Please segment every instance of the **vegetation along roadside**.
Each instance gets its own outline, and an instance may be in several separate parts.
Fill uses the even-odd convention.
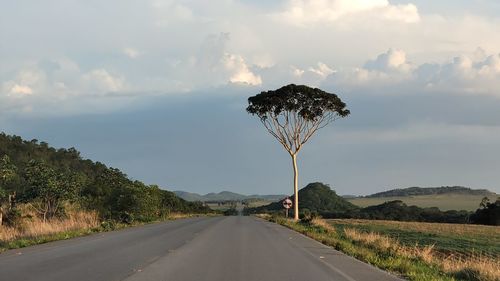
[[[178,197],[172,192],[162,189],[155,185],[148,185],[136,180],[132,180],[118,169],[108,167],[101,163],[82,158],[76,149],[57,149],[50,147],[47,143],[36,140],[26,141],[17,136],[10,136],[0,132],[0,250],[15,248],[84,235],[95,232],[112,230],[129,226],[201,214],[213,214],[214,212],[200,202],[188,202]]]
[[[359,220],[338,220],[329,221],[313,217],[304,217],[301,221],[297,222],[275,215],[258,215],[263,218],[290,228],[344,253],[363,261],[408,279],[421,281],[428,280],[500,280],[500,261],[497,255],[471,251],[466,254],[455,251],[445,251],[440,244],[429,244],[421,245],[417,243],[413,244],[386,233],[383,234],[356,226],[360,224]],[[496,236],[498,227],[492,226],[484,226],[485,230],[481,231],[484,235]],[[454,231],[449,227],[463,228],[463,225],[447,225],[440,235],[444,235],[449,231]],[[402,222],[388,222],[386,228],[398,229],[398,227],[390,224],[405,224]],[[437,229],[432,230],[427,226],[422,226],[418,231],[424,234],[423,229],[428,229],[431,233]],[[455,229],[467,233],[467,229]],[[408,223],[413,225],[413,230],[416,223]]]

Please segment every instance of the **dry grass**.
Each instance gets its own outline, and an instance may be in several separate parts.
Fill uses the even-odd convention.
[[[168,220],[172,220],[188,218],[193,217],[199,216],[199,214],[183,213],[177,213],[173,212],[175,213],[170,213],[167,217]]]
[[[448,254],[448,255],[435,251],[433,245],[422,247],[416,245],[412,247],[401,245],[398,240],[373,232],[364,232],[351,228],[344,228],[344,233],[349,239],[360,242],[366,245],[370,245],[380,251],[391,252],[401,256],[417,258],[427,263],[437,265],[445,272],[455,274],[460,272],[469,274],[478,280],[500,280],[500,261],[487,256],[475,255],[468,256]],[[324,225],[324,221],[317,225]]]
[[[14,227],[0,226],[0,242],[6,242],[24,238],[34,238],[59,233],[68,231],[88,229],[98,227],[100,222],[97,213],[95,212],[84,211],[73,208],[71,206],[67,208],[66,218],[55,219],[45,222],[41,219],[33,215],[29,209],[25,206],[20,207],[25,218],[21,219],[23,221]]]
[[[263,213],[261,214],[255,214],[254,216],[262,219],[269,220],[271,217],[271,215]]]
[[[335,227],[330,224],[326,221],[322,219],[318,218],[314,218],[311,220],[311,224],[322,227],[324,229],[328,231],[326,232],[332,233],[336,233],[336,231]]]
[[[389,227],[402,230],[423,232],[437,234],[441,234],[448,235],[446,234],[463,235],[471,235],[477,237],[486,237],[489,239],[493,238],[495,243],[500,243],[500,235],[498,235],[500,227],[496,226],[461,224],[437,223],[413,222],[390,221],[382,220],[373,220],[351,219],[333,219],[335,220],[328,220],[335,223],[344,223],[354,225],[364,225],[368,224],[373,225],[389,226]]]
[[[434,245],[403,244],[397,238],[375,232],[342,225],[332,225],[330,220],[315,219],[309,222],[301,223],[296,223],[292,221],[268,216],[261,216],[282,225],[289,227],[338,250],[383,269],[401,275],[410,280],[445,280],[449,281],[456,280],[495,281],[500,281],[500,262],[498,258],[479,254],[472,253],[465,255],[453,251],[446,253],[438,251]],[[468,225],[463,228],[468,230]]]

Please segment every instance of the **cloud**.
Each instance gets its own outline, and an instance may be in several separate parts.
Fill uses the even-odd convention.
[[[109,72],[104,69],[97,69],[83,75],[83,79],[87,85],[90,92],[103,93],[117,92],[121,91],[125,89],[125,81],[123,77],[118,77],[112,76]]]
[[[385,53],[378,55],[376,59],[370,60],[366,63],[365,62],[364,68],[368,70],[374,70],[390,72],[405,72],[410,71],[411,65],[406,58],[406,54],[403,50],[398,50],[390,49]]]
[[[157,27],[166,27],[175,23],[180,22],[186,22],[193,21],[195,18],[192,10],[188,6],[178,3],[178,1],[167,0],[168,1],[160,0],[153,0],[151,3],[152,11],[153,9]]]
[[[333,69],[332,69],[327,65],[325,63],[319,62],[316,68],[312,67],[309,67],[308,71],[309,71],[318,75],[322,77],[326,77],[331,74],[335,72]]]
[[[376,0],[286,0],[273,2],[251,1],[197,1],[151,0],[122,3],[116,0],[93,6],[86,2],[70,2],[62,4],[57,1],[49,0],[43,4],[30,5],[6,4],[5,10],[13,11],[0,18],[0,23],[17,22],[13,27],[0,29],[1,37],[18,39],[0,48],[0,98],[3,105],[12,104],[15,96],[18,103],[31,100],[68,104],[80,102],[82,98],[104,100],[107,96],[142,99],[151,95],[188,95],[216,87],[254,87],[265,89],[276,88],[288,83],[301,83],[335,90],[339,87],[344,90],[366,94],[416,92],[439,92],[495,94],[498,77],[498,48],[500,43],[499,20],[478,10],[470,11],[459,5],[453,7],[453,13],[439,5],[430,10],[428,5],[416,6],[420,2]],[[479,45],[487,50],[476,54],[466,53]],[[36,34],[45,34],[41,44]],[[28,15],[33,15],[29,20],[19,21]],[[113,8],[119,3],[123,8],[118,10]],[[124,20],[119,24],[111,18]],[[34,112],[41,106],[33,106]]]
[[[138,58],[141,54],[140,52],[133,48],[128,47],[123,49],[123,53],[127,56],[132,59]]]
[[[262,81],[261,77],[251,72],[244,59],[239,55],[225,54],[223,59],[223,63],[226,69],[232,73],[231,77],[228,79],[232,83],[241,83],[251,85],[261,85]]]
[[[385,53],[378,55],[375,59],[367,61],[363,67],[348,69],[334,73],[327,78],[323,84],[331,87],[335,85],[351,89],[368,89],[372,92],[408,92],[413,93],[425,91],[426,92],[466,94],[486,94],[500,97],[500,61],[500,54],[494,55],[486,55],[484,51],[480,49],[471,55],[464,54],[456,57],[447,62],[441,63],[428,62],[417,65],[407,61],[405,51],[390,49]]]
[[[371,1],[361,0],[290,0],[287,5],[286,10],[272,15],[277,19],[286,23],[299,26],[305,26],[326,23],[334,23],[342,20],[346,18],[351,18],[362,16],[369,16],[379,20],[384,20],[408,23],[413,23],[418,22],[420,18],[417,7],[413,4],[397,5],[392,5],[386,0],[375,0]]]
[[[124,77],[120,75],[114,74],[103,68],[94,69],[87,71],[83,71],[78,64],[66,58],[27,64],[9,79],[0,84],[0,110],[3,114],[11,112],[18,114],[28,113],[33,114],[62,114],[99,111],[103,108],[110,110],[119,106],[124,102],[115,100],[111,102],[106,101],[106,97],[119,95],[123,96],[130,89]],[[94,104],[91,106],[81,106],[84,104]]]
[[[114,97],[113,101],[119,106],[121,102],[126,102],[133,97],[162,94],[176,94],[195,91],[234,84],[238,86],[260,86],[263,82],[262,77],[254,71],[262,67],[249,63],[243,55],[231,50],[229,33],[221,33],[216,35],[210,35],[205,38],[196,53],[184,58],[180,58],[170,61],[165,58],[159,72],[151,72],[151,76],[136,76],[132,73],[121,73],[116,71],[116,67],[109,67],[103,64],[90,65],[80,64],[68,58],[47,59],[25,64],[10,77],[6,77],[0,84],[0,95],[1,107],[13,112],[17,108],[31,108],[30,112],[49,112],[63,104],[67,110],[74,110],[77,105],[85,102],[102,104],[99,108],[110,106],[110,110],[116,107],[106,98]],[[128,63],[141,68],[143,58],[137,50],[127,47],[123,52],[130,57],[135,59]],[[93,112],[94,107],[78,107],[77,112]]]
[[[294,66],[290,66],[292,75],[295,77],[299,78],[302,77],[302,76],[305,72],[305,70],[298,68]]]
[[[335,73],[336,71],[326,64],[322,62],[318,62],[316,65],[303,68],[298,67],[293,65],[289,66],[287,73],[288,77],[286,79],[289,83],[306,84],[312,86],[319,86],[321,82],[331,74]],[[282,71],[278,67],[275,71]]]
[[[16,84],[15,84],[10,91],[10,92],[14,94],[30,95],[34,92],[33,91],[29,86],[24,86]]]
[[[262,77],[252,71],[252,67],[261,68],[256,65],[250,65],[242,55],[230,51],[228,46],[230,42],[230,33],[221,33],[217,35],[213,34],[206,37],[201,45],[197,55],[193,55],[179,63],[174,64],[169,73],[173,75],[177,81],[181,81],[181,83],[188,83],[184,85],[192,90],[202,88],[222,86],[231,83],[254,86],[262,85]]]
[[[471,56],[463,55],[455,58],[450,62],[441,65],[429,64],[420,66],[416,72],[416,79],[429,90],[449,91],[456,92],[462,92],[472,94],[490,94],[500,97],[500,54],[489,55],[483,59],[478,59]]]
[[[37,90],[41,89],[44,85],[46,80],[46,76],[43,72],[38,69],[34,68],[29,68],[18,72],[12,79],[4,82],[3,81],[0,94],[0,98],[5,95],[5,98],[10,98],[14,99],[21,98],[26,98],[34,94],[38,94]]]

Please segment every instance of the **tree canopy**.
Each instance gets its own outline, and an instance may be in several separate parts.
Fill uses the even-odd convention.
[[[83,208],[97,211],[103,219],[117,220],[127,222],[135,220],[147,221],[156,219],[170,212],[191,212],[195,213],[210,212],[209,208],[198,202],[188,202],[178,197],[173,193],[153,185],[147,185],[139,181],[134,181],[118,169],[108,167],[101,163],[82,158],[77,150],[73,148],[65,149],[57,149],[50,147],[47,143],[36,140],[27,141],[17,136],[10,136],[0,132],[0,203],[1,211],[6,214],[8,199],[13,198],[34,208],[42,216],[47,218],[64,215],[64,203],[71,202],[79,205]]]
[[[285,148],[289,153],[294,154],[301,150],[303,144],[307,142],[317,130],[325,126],[336,119],[345,117],[349,115],[350,111],[346,108],[346,104],[335,94],[329,93],[317,88],[313,88],[303,85],[290,84],[275,90],[261,92],[261,93],[248,99],[249,105],[246,110],[253,115],[257,115],[270,134],[274,136]]]

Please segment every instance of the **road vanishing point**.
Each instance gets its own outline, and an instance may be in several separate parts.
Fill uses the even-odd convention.
[[[270,281],[324,281],[328,280],[351,281],[402,280],[397,277],[368,265],[282,226],[253,217],[234,216],[232,217],[202,217],[185,219],[129,228],[117,231],[102,233],[20,249],[6,251],[0,255],[0,280],[19,281],[111,281],[115,280],[140,281]]]

